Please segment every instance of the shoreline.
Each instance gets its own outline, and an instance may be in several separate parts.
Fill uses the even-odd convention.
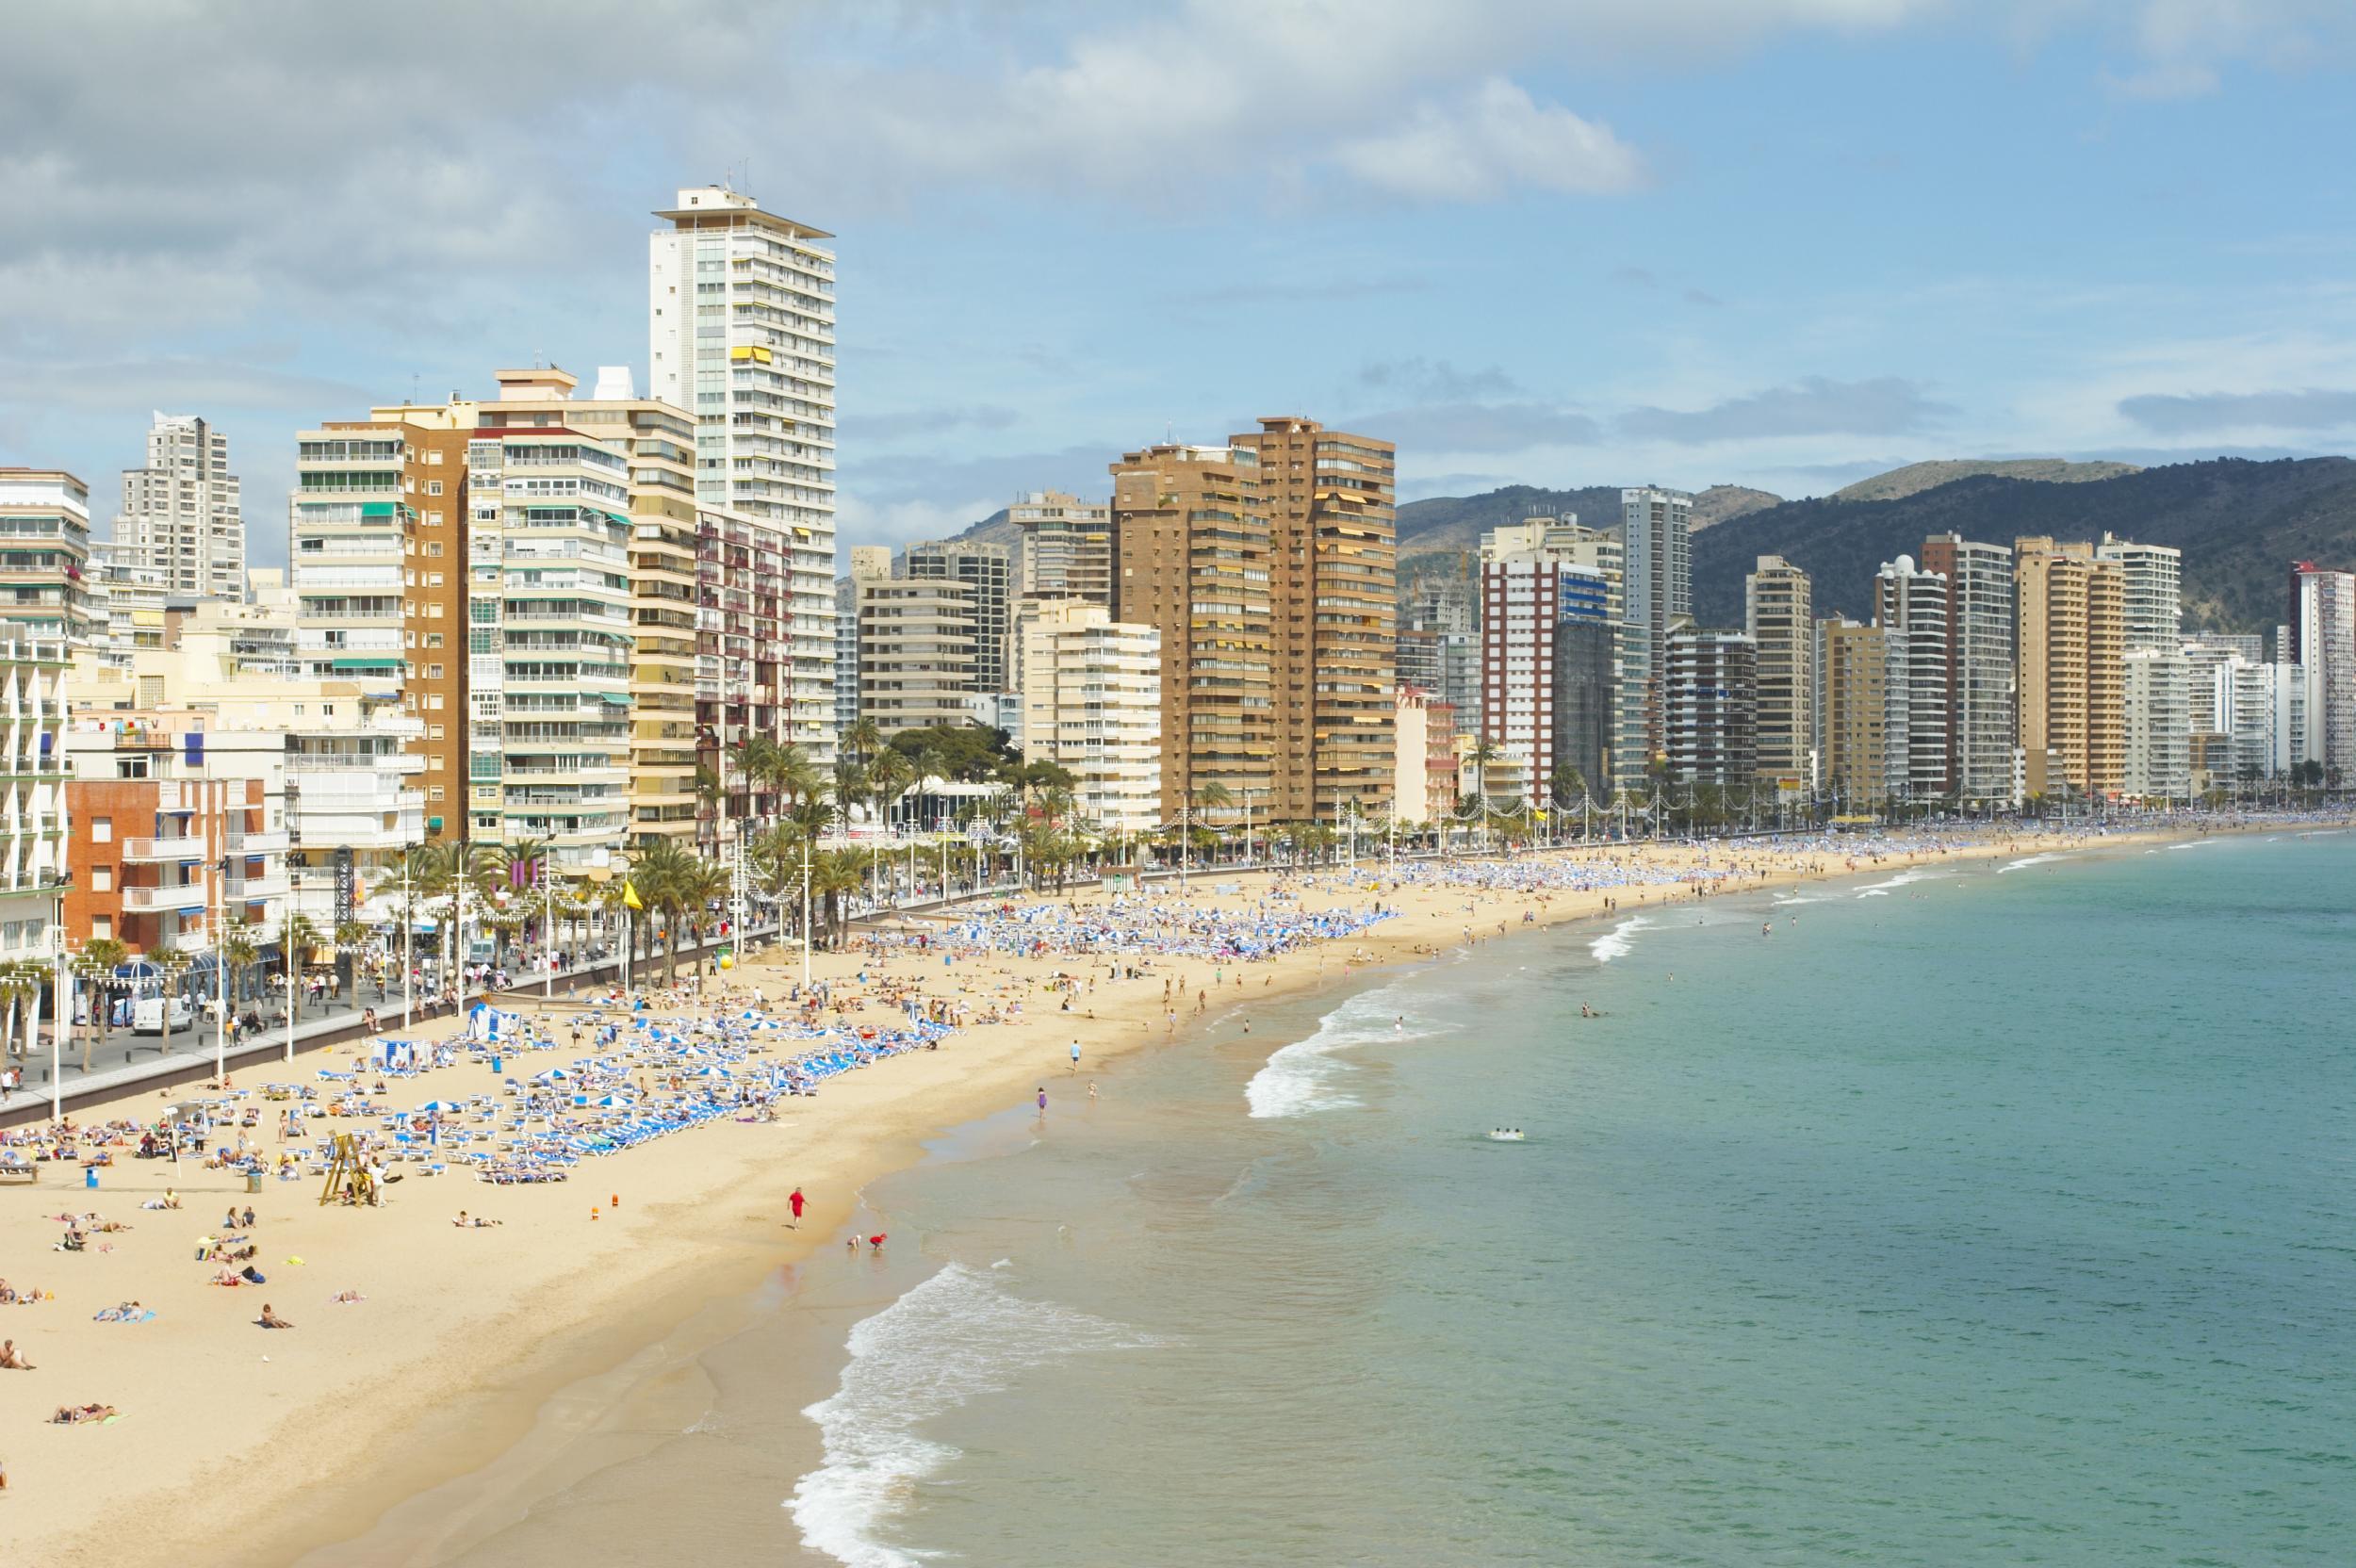
[[[835,1238],[871,1182],[919,1163],[926,1140],[1006,1107],[1054,1067],[1067,1031],[1087,1042],[1089,1068],[1146,1044],[1195,1044],[1234,1007],[1208,1012],[1183,1035],[1153,1029],[1150,979],[1228,966],[1186,958],[1154,961],[1120,1003],[957,1033],[941,1050],[830,1081],[824,1102],[789,1102],[777,1126],[718,1123],[583,1166],[564,1190],[491,1188],[458,1177],[403,1187],[406,1210],[466,1204],[520,1226],[499,1239],[457,1233],[417,1211],[401,1217],[402,1282],[460,1296],[420,1315],[378,1282],[361,1307],[320,1308],[319,1293],[366,1270],[339,1259],[340,1275],[285,1265],[286,1315],[313,1329],[374,1329],[288,1405],[225,1433],[220,1400],[286,1399],[278,1366],[309,1358],[312,1341],[245,1339],[243,1364],[270,1350],[272,1367],[205,1388],[155,1355],[123,1356],[144,1393],[86,1388],[89,1368],[67,1385],[43,1329],[74,1329],[82,1340],[143,1352],[203,1334],[198,1301],[157,1294],[165,1322],[124,1328],[89,1324],[65,1298],[0,1320],[45,1370],[2,1388],[0,1458],[13,1459],[8,1533],[47,1560],[96,1562],[148,1544],[191,1561],[234,1530],[239,1558],[276,1563],[361,1541],[407,1500],[491,1469],[532,1442],[559,1394],[605,1377],[616,1400],[657,1369],[679,1369],[724,1334],[726,1309]],[[1242,968],[1265,979],[1240,995],[1275,999],[1458,950],[1467,893],[1442,885],[1386,891],[1375,864],[1351,890],[1330,868],[1315,874],[1322,906],[1389,897],[1397,917]],[[1784,846],[1597,846],[1526,856],[1525,862],[1578,866],[1640,862],[1656,871],[1710,862],[1784,860],[1711,892],[1719,897],[1911,868],[2200,837],[2184,830],[2078,838],[2000,836],[1850,867]],[[140,1494],[74,1499],[106,1515],[78,1519],[25,1486],[89,1466],[84,1448],[132,1433],[166,1393],[191,1394],[203,1439],[156,1450],[178,1457],[177,1468],[127,1462],[114,1472],[148,1478]],[[1592,918],[1692,900],[1691,888],[1660,885],[1583,892],[1490,892],[1476,920],[1507,913],[1506,934]],[[29,1404],[90,1398],[123,1404],[128,1420],[102,1433],[47,1427],[29,1442],[21,1425]],[[495,1516],[529,1506],[529,1492],[486,1488],[476,1507],[408,1544],[422,1553],[461,1546]],[[330,1210],[286,1217],[287,1228],[326,1233],[312,1252],[352,1254],[351,1229],[401,1212]],[[1105,961],[1053,955],[1031,960],[968,960],[1036,996],[1042,971]],[[219,1175],[185,1185],[190,1213],[136,1217],[196,1227],[229,1189]],[[118,1165],[95,1200],[120,1212],[157,1179]],[[593,1222],[584,1216],[590,1188],[660,1193]],[[782,1193],[798,1181],[815,1200],[800,1233],[781,1231]],[[56,1263],[36,1252],[18,1282],[56,1287],[73,1278]],[[1268,873],[1241,894],[1218,892],[1248,878],[1206,874],[1207,903],[1268,890]],[[790,961],[772,951],[746,978],[782,978]],[[821,971],[841,977],[862,961],[851,954],[822,956]],[[352,1432],[352,1446],[306,1442],[304,1432]],[[488,1272],[508,1258],[503,1280],[452,1262],[471,1251]],[[1336,940],[1366,954],[1330,964]],[[235,1346],[240,1328],[222,1325],[209,1338]],[[22,1234],[12,1210],[0,1212],[11,1240]],[[440,1086],[480,1068],[432,1074]],[[303,1198],[308,1182],[272,1192]]]

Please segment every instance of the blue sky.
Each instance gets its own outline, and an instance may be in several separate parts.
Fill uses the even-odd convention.
[[[293,431],[412,393],[488,392],[491,369],[544,356],[572,368],[646,362],[645,233],[676,187],[722,177],[840,237],[842,540],[897,543],[960,527],[1024,487],[1104,488],[1104,465],[1129,445],[1219,438],[1261,413],[1301,412],[1399,441],[1405,496],[1508,483],[1739,482],[1798,496],[1922,457],[2056,454],[2137,461],[2346,450],[2356,431],[2356,237],[2346,177],[2356,6],[2314,0],[1578,0],[1562,4],[1180,0],[1120,7],[1018,2],[412,5],[391,13],[295,3],[99,3],[12,22],[0,84],[0,463],[63,464],[90,480],[103,532],[152,409],[210,415],[232,437],[256,563],[282,562]]]

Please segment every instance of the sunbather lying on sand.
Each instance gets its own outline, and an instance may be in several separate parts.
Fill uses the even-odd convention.
[[[255,1320],[260,1327],[272,1330],[291,1329],[295,1327],[292,1323],[277,1316],[269,1302],[262,1305],[260,1316]]]

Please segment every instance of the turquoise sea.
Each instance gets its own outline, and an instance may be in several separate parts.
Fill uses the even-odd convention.
[[[753,1424],[797,1455],[774,1486],[786,1556],[859,1564],[1688,1564],[2343,1563],[2356,1559],[2356,836],[2280,836],[1874,877],[1513,940],[1275,1009],[1104,1073],[1096,1104],[1067,1080],[1043,1119],[1022,1107],[965,1129],[869,1196],[893,1257],[816,1269],[769,1333],[828,1321],[848,1361],[805,1371],[814,1398]]]

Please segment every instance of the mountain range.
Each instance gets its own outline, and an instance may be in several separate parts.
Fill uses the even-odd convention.
[[[1743,617],[1742,579],[1760,555],[1780,554],[1811,574],[1817,612],[1870,617],[1872,578],[1882,564],[1901,554],[1919,555],[1924,537],[1948,531],[2002,545],[2027,535],[2096,540],[2103,531],[2183,550],[2183,602],[2187,628],[2237,631],[2268,631],[2284,616],[2288,564],[2299,558],[2356,568],[2356,460],[2327,457],[2260,462],[2228,458],[2154,467],[2053,460],[1957,460],[1911,464],[1820,498],[1792,500],[1740,486],[1715,485],[1695,495],[1693,560],[1694,612],[1704,625],[1740,627]],[[1426,498],[1397,508],[1401,596],[1416,579],[1464,569],[1483,531],[1528,516],[1570,512],[1599,527],[1618,521],[1619,486],[1556,489],[1512,485],[1473,496]],[[1017,535],[1003,511],[970,527],[962,536],[1015,545]]]

